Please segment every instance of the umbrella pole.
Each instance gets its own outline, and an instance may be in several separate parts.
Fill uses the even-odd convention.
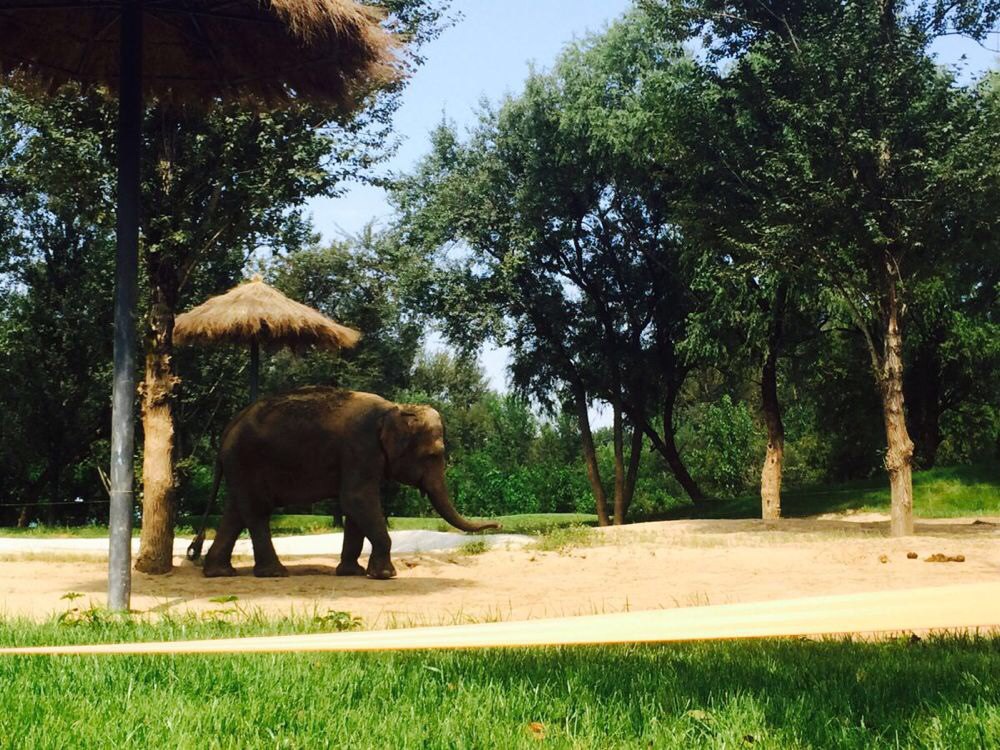
[[[254,403],[257,399],[258,395],[259,369],[259,342],[255,339],[251,342],[250,355],[250,403]]]
[[[135,322],[137,287],[140,181],[141,131],[143,109],[142,92],[142,0],[125,0],[122,5],[121,27],[118,153],[116,279],[114,317],[114,355],[110,490],[108,608],[114,611],[129,609],[131,589],[131,539],[133,506],[134,402],[136,391],[135,352]]]

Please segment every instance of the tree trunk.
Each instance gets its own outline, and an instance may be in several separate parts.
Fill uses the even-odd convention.
[[[770,355],[763,369],[762,390],[762,408],[768,436],[767,450],[761,473],[761,487],[762,519],[767,520],[778,520],[781,516],[781,488],[783,464],[784,432],[776,390],[776,364]]]
[[[622,525],[624,521],[625,482],[626,484],[624,452],[622,409],[618,403],[612,405],[613,413],[613,440],[615,467],[614,490],[614,500],[613,521],[614,525]]]
[[[761,475],[762,520],[778,520],[781,516],[781,489],[783,466],[784,431],[777,391],[777,367],[782,338],[784,309],[787,296],[787,286],[782,281],[775,292],[769,329],[767,350],[762,370],[761,392],[762,410],[768,437],[767,449]]]
[[[145,378],[142,388],[142,414],[144,438],[143,471],[143,507],[140,549],[135,568],[141,572],[155,574],[167,573],[172,569],[176,483],[174,468],[175,436],[174,421],[174,390],[178,381],[173,372],[172,356],[172,337],[174,321],[174,309],[163,300],[162,290],[153,289],[154,300],[147,339]]]
[[[705,507],[706,497],[685,467],[677,449],[674,436],[675,430],[673,420],[673,412],[677,394],[674,388],[668,395],[663,408],[663,427],[664,435],[661,448],[661,452],[675,477],[692,501],[695,506],[701,508]]]
[[[27,528],[30,520],[29,507],[28,505],[23,505],[19,514],[16,526],[21,529]]]
[[[665,430],[665,438],[661,436],[645,418],[640,415],[638,419],[633,413],[633,419],[637,419],[642,431],[649,439],[654,449],[662,455],[677,480],[697,508],[703,508],[707,505],[705,496],[687,471],[677,451],[672,430],[672,416],[670,420],[670,427]]]
[[[624,492],[622,517],[624,518],[627,514],[633,499],[638,476],[639,466],[641,459],[641,453],[643,445],[643,431],[635,426],[632,433],[629,458],[629,463],[626,475]]]
[[[642,446],[642,430],[634,427],[630,441],[630,450],[627,461],[627,469],[624,451],[624,437],[623,414],[620,404],[613,404],[613,431],[615,462],[615,485],[613,519],[614,525],[621,525],[625,523],[625,519],[633,497],[637,478]]]
[[[585,392],[580,388],[576,388],[574,398],[581,438],[582,446],[588,478],[595,500],[599,526],[608,526],[611,522],[608,513],[608,507],[606,494],[602,484],[590,425]]]
[[[613,405],[613,431],[615,462],[615,486],[613,518],[614,525],[621,525],[625,523],[625,519],[633,498],[641,455],[643,431],[638,428],[633,428],[627,462],[627,468],[624,450],[624,438],[623,413],[620,405]]]
[[[883,362],[879,376],[887,443],[885,463],[889,475],[891,494],[891,536],[911,535],[913,531],[912,460],[914,448],[906,427],[903,388],[903,363],[902,354],[903,342],[898,320],[898,303],[894,280],[890,279],[888,285]]]

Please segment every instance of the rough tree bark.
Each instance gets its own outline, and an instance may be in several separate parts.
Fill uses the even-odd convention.
[[[611,524],[608,512],[607,496],[601,481],[589,418],[586,395],[582,388],[576,387],[574,391],[574,400],[581,437],[582,446],[588,478],[595,501],[599,526],[607,526]]]
[[[761,392],[762,410],[768,438],[767,449],[761,473],[761,498],[762,520],[778,520],[781,516],[781,489],[783,466],[784,431],[777,391],[777,367],[782,342],[784,311],[787,298],[787,286],[782,281],[776,290],[771,311],[766,352],[762,369]]]
[[[172,340],[174,320],[174,309],[165,298],[162,288],[153,287],[154,300],[147,333],[145,378],[141,387],[142,419],[144,438],[143,467],[143,510],[140,549],[135,568],[142,572],[156,574],[168,573],[172,568],[172,556],[176,491],[176,479],[174,471],[175,441],[174,418],[174,393],[178,380],[172,370]]]
[[[907,430],[903,389],[903,342],[899,322],[899,307],[895,279],[889,278],[887,286],[885,324],[882,362],[878,372],[887,442],[885,465],[890,478],[891,500],[891,536],[911,535],[913,531],[912,459],[914,447]]]

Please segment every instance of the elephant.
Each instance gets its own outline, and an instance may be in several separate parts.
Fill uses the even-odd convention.
[[[227,486],[227,497],[216,537],[204,560],[203,573],[208,577],[237,575],[230,561],[236,540],[245,528],[250,530],[254,555],[254,576],[280,577],[289,575],[274,551],[269,520],[275,508],[306,505],[338,497],[344,528],[343,548],[336,575],[389,579],[397,575],[390,558],[391,542],[381,502],[381,486],[387,478],[419,489],[448,523],[467,533],[501,526],[495,522],[474,523],[461,516],[450,501],[445,478],[444,428],[439,413],[429,406],[393,403],[374,394],[317,386],[310,386],[260,399],[237,414],[223,431],[217,456],[212,494],[200,531],[187,553],[192,562],[200,558],[208,516],[216,500],[223,476]],[[357,562],[366,536],[373,546],[366,570]]]

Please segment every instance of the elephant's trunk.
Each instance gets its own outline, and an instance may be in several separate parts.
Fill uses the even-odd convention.
[[[458,512],[450,501],[446,487],[443,482],[436,482],[423,489],[435,509],[443,519],[453,526],[465,532],[476,532],[488,529],[501,529],[501,523],[493,521],[485,522],[472,522],[465,518]]]

